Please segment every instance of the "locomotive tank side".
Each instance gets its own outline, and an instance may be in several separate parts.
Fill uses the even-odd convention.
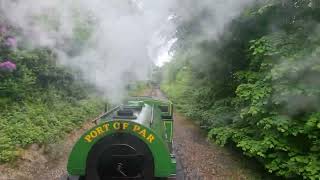
[[[149,179],[175,177],[176,163],[174,156],[171,152],[172,138],[172,128],[164,123],[168,120],[172,122],[172,114],[170,120],[168,115],[171,105],[166,102],[158,101],[151,99],[136,99],[128,101],[125,105],[120,106],[112,110],[101,117],[98,124],[84,134],[75,145],[69,157],[67,168],[70,178],[87,180],[122,179]],[[165,111],[161,110],[161,106],[168,108]]]

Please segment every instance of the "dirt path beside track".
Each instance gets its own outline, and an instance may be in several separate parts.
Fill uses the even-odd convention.
[[[177,159],[177,180],[255,180],[262,179],[260,175],[256,173],[256,170],[248,166],[247,160],[238,154],[231,151],[225,148],[222,148],[212,143],[207,142],[205,133],[195,124],[191,121],[186,119],[183,115],[175,112],[174,119],[174,149]],[[53,144],[49,147],[41,147],[37,145],[31,145],[28,149],[23,151],[21,158],[13,165],[0,165],[0,180],[60,180],[66,173],[66,166],[69,153],[77,139],[87,130],[95,125],[90,121],[84,123],[82,127],[70,133],[62,143]],[[167,98],[157,89],[152,90],[148,89],[141,95],[147,95],[163,99]],[[46,153],[47,149],[50,149],[50,153]]]
[[[64,141],[45,147],[43,146],[41,147],[35,144],[30,146],[28,149],[23,151],[21,156],[15,163],[11,165],[7,164],[3,165],[0,165],[0,180],[59,180],[67,174],[66,169],[69,154],[74,144],[80,137],[84,132],[95,125],[90,120],[85,123],[79,128],[68,134]]]
[[[263,179],[262,177],[247,159],[240,154],[232,151],[226,148],[223,148],[215,144],[208,142],[206,138],[206,133],[201,130],[195,123],[189,120],[179,113],[174,113],[174,150],[178,161],[177,174],[177,180],[253,180]],[[155,89],[152,93],[152,96],[163,99],[167,99],[159,89]]]
[[[174,118],[175,122],[174,126],[174,143],[175,147],[174,148],[176,155],[180,159],[185,179],[188,180],[249,180],[263,179],[256,172],[252,167],[246,167],[248,162],[239,154],[227,149],[214,144],[207,141],[205,133],[200,130],[199,127],[192,122],[188,120],[183,116],[181,114],[175,113]]]

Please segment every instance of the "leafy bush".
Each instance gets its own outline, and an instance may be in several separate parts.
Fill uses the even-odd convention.
[[[61,138],[67,133],[81,125],[85,120],[98,114],[103,110],[103,102],[91,94],[92,87],[74,78],[69,69],[64,68],[57,65],[55,55],[48,49],[23,50],[23,48],[13,48],[9,46],[4,46],[2,41],[3,33],[10,34],[10,32],[2,29],[0,36],[0,62],[2,65],[0,68],[0,162],[6,162],[11,161],[18,157],[21,149],[26,147],[31,144],[47,144],[54,143]]]
[[[284,2],[270,1],[266,4],[253,7],[249,13],[245,13],[230,25],[231,34],[222,35],[223,42],[204,42],[194,46],[180,46],[186,49],[179,49],[174,61],[164,67],[164,79],[162,88],[177,105],[178,109],[189,117],[199,120],[202,126],[208,129],[208,137],[218,143],[222,145],[232,142],[248,156],[254,157],[264,164],[268,171],[288,178],[320,179],[320,79],[320,56],[318,26],[320,20],[319,7],[313,5],[315,1],[302,1],[294,0]],[[191,42],[193,33],[180,34],[180,44]],[[194,48],[201,53],[192,54]],[[182,52],[192,53],[186,55]],[[272,31],[268,30],[271,26]]]

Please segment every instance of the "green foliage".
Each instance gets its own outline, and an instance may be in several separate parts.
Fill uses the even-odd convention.
[[[97,100],[82,100],[75,103],[66,102],[62,99],[56,99],[50,103],[45,103],[42,99],[38,99],[33,102],[25,102],[22,104],[15,104],[10,106],[10,109],[0,113],[1,116],[0,121],[2,126],[0,132],[2,138],[0,140],[0,161],[7,161],[11,160],[19,154],[16,154],[17,148],[23,148],[30,144],[48,144],[56,142],[59,138],[63,138],[65,134],[69,132],[74,128],[80,125],[87,119],[97,114],[102,108],[102,103]]]
[[[149,84],[143,81],[139,81],[141,82],[135,82],[137,83],[128,85],[127,89],[129,93],[127,94],[130,96],[139,96],[146,95],[142,93],[145,93],[143,92],[150,88]]]
[[[17,69],[11,72],[4,71],[0,71],[0,162],[8,162],[13,160],[19,156],[20,150],[31,144],[47,144],[54,143],[65,136],[65,134],[81,125],[85,120],[98,114],[103,110],[103,102],[95,97],[90,95],[91,87],[74,78],[69,69],[63,68],[56,64],[55,56],[49,49],[39,49],[28,51],[18,49],[13,51],[9,50],[4,50],[0,51],[0,59],[10,59],[16,64]]]
[[[231,33],[225,33],[218,39],[222,41],[201,42],[196,45],[190,43],[196,32],[186,30],[195,22],[189,22],[183,25],[183,31],[179,31],[179,47],[174,61],[164,67],[164,79],[162,88],[177,105],[178,109],[189,117],[200,121],[200,125],[208,130],[208,137],[217,143],[223,145],[232,142],[248,156],[254,157],[264,164],[269,172],[288,178],[307,179],[320,179],[320,171],[320,73],[319,30],[318,25],[320,21],[319,6],[315,5],[316,1],[308,1],[294,0],[290,1],[271,1],[262,5],[257,5],[237,19],[234,20],[230,26]]]

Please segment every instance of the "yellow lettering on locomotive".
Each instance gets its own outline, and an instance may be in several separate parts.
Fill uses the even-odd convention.
[[[133,130],[135,132],[139,131],[141,128],[139,125],[134,125]]]
[[[151,143],[154,141],[155,137],[151,134],[147,137],[147,140]]]
[[[92,139],[90,135],[87,135],[87,137],[86,135],[84,139],[88,142],[90,143],[92,140]]]
[[[90,136],[93,138],[97,137],[98,135],[98,133],[94,130],[90,132]]]
[[[121,128],[121,124],[119,122],[115,122],[114,124],[113,122],[113,127],[115,130],[119,130]]]
[[[89,143],[90,143],[96,138],[106,132],[109,131],[110,125],[111,125],[114,130],[128,130],[138,134],[150,143],[153,143],[155,139],[155,137],[153,134],[149,134],[149,131],[145,128],[143,128],[139,125],[134,124],[132,128],[128,129],[129,128],[131,124],[127,122],[114,122],[112,125],[108,123],[104,124],[103,125],[98,127],[93,130],[87,135],[84,138],[85,141]]]
[[[105,132],[103,131],[102,127],[97,127],[96,130],[98,134],[99,135]]]
[[[146,129],[143,129],[143,130],[138,133],[145,138],[146,138]]]
[[[129,123],[125,123],[127,122],[123,123],[123,130],[125,130],[129,127]]]
[[[104,124],[103,127],[105,130],[106,131],[110,130],[109,129],[109,126],[111,125],[108,124]]]

